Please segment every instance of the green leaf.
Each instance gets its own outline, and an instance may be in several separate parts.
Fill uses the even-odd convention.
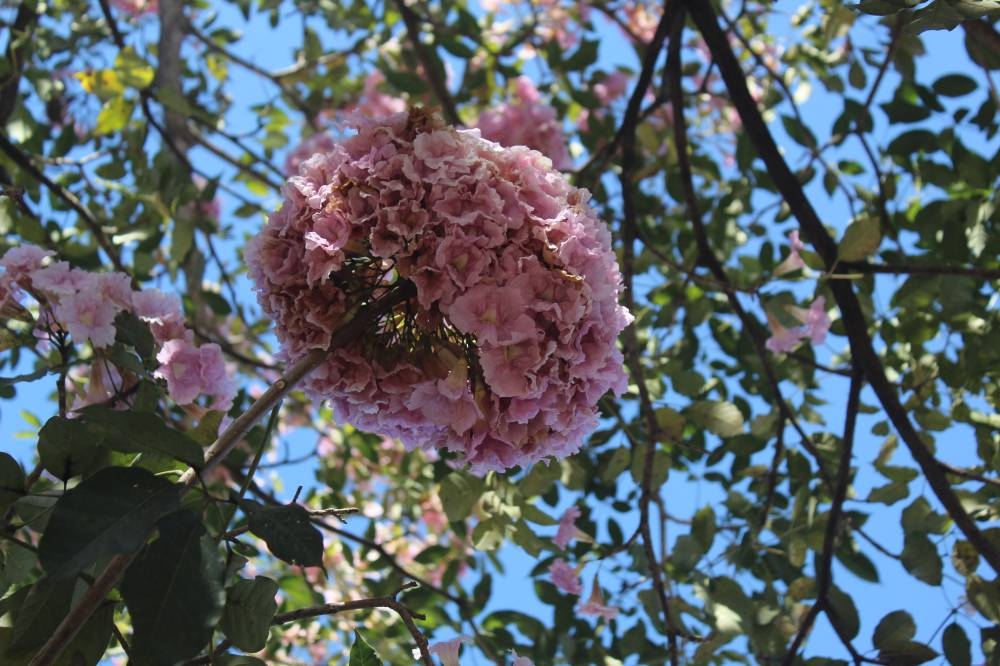
[[[945,657],[952,666],[971,666],[972,661],[971,652],[971,643],[964,630],[957,623],[953,622],[944,629],[942,643]]]
[[[126,411],[118,411],[99,406],[91,406],[79,411],[90,437],[110,449],[126,453],[148,453],[160,455],[179,460],[194,467],[200,467],[204,459],[203,449],[199,444],[185,434],[169,426],[158,416],[150,412]]]
[[[41,646],[52,634],[70,609],[76,583],[75,579],[61,580],[44,579],[31,586],[30,590],[20,608],[13,624],[8,650],[14,651]]]
[[[951,556],[951,561],[957,572],[963,576],[967,577],[975,573],[978,568],[980,557],[978,552],[970,542],[963,540],[958,540],[953,544]]]
[[[698,543],[701,548],[703,553],[707,553],[710,549],[715,538],[717,527],[716,515],[711,506],[707,505],[694,514],[692,521],[691,535]]]
[[[781,118],[783,126],[786,132],[793,141],[807,148],[813,148],[817,146],[817,141],[813,132],[796,118],[789,115],[782,115]]]
[[[0,452],[0,510],[3,510],[25,494],[25,475],[19,463],[8,453]]]
[[[38,556],[43,568],[53,579],[74,576],[92,563],[117,554],[131,553],[140,549],[152,532],[157,520],[179,508],[180,487],[139,468],[110,467],[101,470],[70,490],[57,501],[39,545]]]
[[[114,71],[121,77],[121,81],[127,86],[139,89],[147,88],[152,84],[154,77],[154,70],[130,45],[119,52],[115,59]]]
[[[907,611],[899,610],[888,613],[880,620],[873,633],[872,640],[875,647],[884,651],[892,650],[896,646],[906,645],[916,635],[916,626],[911,615]]]
[[[133,347],[142,359],[148,360],[153,358],[154,347],[155,341],[148,325],[131,312],[123,311],[115,318],[116,334],[116,340]]]
[[[121,585],[121,591],[130,615],[134,631],[130,658],[138,665],[145,664],[170,665],[197,655],[208,643],[223,611],[225,596],[222,587],[223,560],[213,539],[205,535],[205,529],[197,517],[189,511],[180,511],[164,517],[158,523],[160,537],[146,547],[127,570]]]
[[[662,407],[655,410],[655,418],[659,431],[666,436],[666,442],[678,441],[682,435],[686,421],[683,415],[675,410],[667,407]]]
[[[967,76],[959,74],[952,74],[941,77],[935,81],[932,87],[935,93],[945,96],[953,97],[957,97],[966,95],[976,91],[978,87],[977,83],[971,78]]]
[[[942,578],[942,562],[937,550],[926,535],[916,532],[910,532],[905,535],[904,547],[901,556],[901,562],[909,573],[921,581],[934,586],[940,585]]]
[[[860,621],[857,609],[852,598],[835,586],[831,586],[828,591],[828,600],[836,616],[836,620],[848,639],[852,639],[858,635],[860,628]]]
[[[225,609],[219,626],[236,647],[246,652],[256,652],[264,648],[273,618],[277,610],[275,595],[278,589],[278,582],[266,577],[259,576],[251,580],[243,579],[239,580],[227,590]]]
[[[63,481],[91,471],[102,459],[105,452],[93,439],[82,422],[55,416],[46,422],[39,432],[38,439],[38,452],[41,465],[47,471]]]
[[[98,664],[105,653],[113,630],[114,604],[105,604],[98,608],[91,616],[54,662],[53,666],[74,666]],[[0,662],[5,666],[28,666],[35,649],[18,650],[11,648],[10,643],[13,633],[12,628],[0,627]]]
[[[935,659],[939,654],[927,645],[916,641],[907,641],[889,648],[880,650],[879,657],[884,661],[881,663],[888,663],[897,666],[916,666]]]
[[[838,246],[838,256],[839,260],[848,262],[864,260],[878,249],[881,242],[881,234],[878,220],[873,217],[862,217],[851,222],[845,231],[844,235]]]
[[[103,106],[98,114],[94,134],[99,135],[105,135],[120,131],[125,127],[131,118],[134,108],[134,103],[119,96],[108,100]]]
[[[242,505],[248,516],[249,531],[265,540],[272,555],[289,563],[307,567],[314,566],[322,566],[323,542],[321,533],[310,521],[309,514],[299,505],[267,506],[247,500]]]
[[[1000,579],[985,581],[978,576],[972,575],[967,579],[966,588],[966,596],[973,606],[989,620],[996,624],[1000,624]]]
[[[744,420],[742,413],[736,405],[729,402],[709,400],[705,400],[694,403],[686,409],[686,415],[693,423],[706,429],[722,437],[731,437],[742,433]]]
[[[365,640],[359,631],[355,630],[355,641],[351,649],[349,657],[349,666],[382,666],[382,661],[372,647]]]
[[[461,521],[468,517],[474,507],[482,496],[484,486],[482,480],[464,472],[455,471],[442,479],[438,493],[445,512],[451,522]]]

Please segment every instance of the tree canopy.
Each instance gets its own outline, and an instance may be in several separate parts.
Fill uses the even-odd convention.
[[[424,1],[242,0],[10,0],[0,4],[4,58],[0,60],[0,494],[0,662],[7,664],[560,664],[839,664],[1000,663],[1000,259],[999,6],[995,0],[731,1]]]

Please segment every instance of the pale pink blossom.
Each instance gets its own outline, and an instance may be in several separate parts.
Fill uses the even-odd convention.
[[[65,261],[58,261],[44,267],[33,270],[30,274],[31,286],[33,290],[49,297],[58,299],[64,296],[71,296],[90,283],[90,276],[84,271],[77,268],[71,268],[69,263]]]
[[[577,529],[575,522],[581,515],[580,510],[575,506],[570,506],[564,513],[560,519],[556,535],[552,541],[562,550],[565,550],[571,540],[575,537]]]
[[[627,386],[616,338],[632,317],[618,302],[621,279],[608,230],[588,204],[589,193],[572,187],[543,155],[523,147],[503,148],[471,132],[448,129],[438,117],[420,109],[361,125],[359,133],[306,160],[284,188],[285,202],[247,247],[246,258],[262,309],[275,323],[283,361],[294,362],[312,349],[329,347],[333,335],[362,303],[356,294],[381,293],[395,280],[413,283],[415,295],[357,341],[331,352],[302,383],[312,397],[329,401],[336,419],[402,441],[408,448],[449,449],[474,471],[499,470],[577,451],[597,423],[595,404],[606,391],[623,392]]]
[[[522,76],[515,79],[516,101],[501,104],[482,113],[476,124],[483,137],[507,147],[521,145],[537,150],[551,159],[555,169],[566,170],[572,168],[572,160],[567,149],[565,135],[554,108],[540,101],[540,94],[529,78]]]
[[[562,559],[556,559],[550,566],[549,570],[552,583],[561,591],[568,594],[578,595],[582,593],[582,585],[580,580],[579,573]]]
[[[429,646],[428,651],[439,658],[442,666],[460,666],[459,661],[459,654],[462,644],[472,642],[467,636],[459,636],[448,641],[439,642]]]
[[[124,12],[134,17],[139,17],[148,14],[154,14],[158,12],[158,0],[111,0],[111,5]]]
[[[157,355],[160,366],[154,375],[166,380],[169,394],[176,403],[182,405],[193,403],[199,395],[204,394],[213,398],[212,408],[216,410],[228,410],[236,393],[236,383],[229,377],[220,348],[215,344],[208,344],[197,347],[186,338],[167,341]]]
[[[600,589],[597,576],[595,575],[593,583],[592,593],[586,602],[577,608],[578,612],[582,615],[603,617],[606,620],[614,619],[619,613],[621,609],[614,607],[606,606]]]
[[[783,326],[777,318],[767,313],[768,322],[772,334],[765,343],[765,347],[772,352],[776,354],[790,352],[800,343],[801,337],[799,329],[795,328],[790,329]]]
[[[535,666],[534,662],[530,658],[523,656],[519,656],[516,651],[512,651],[512,655],[514,658],[511,666]]]
[[[162,344],[169,340],[188,337],[188,333],[185,328],[181,302],[177,295],[166,293],[158,289],[151,288],[132,293],[132,309],[135,315],[148,324],[155,339],[158,343]]]
[[[774,275],[779,275],[804,268],[805,264],[799,253],[805,249],[804,244],[800,241],[798,230],[794,230],[789,233],[790,253],[774,270]]]
[[[786,307],[787,311],[804,325],[790,329],[784,327],[768,312],[768,319],[772,334],[765,343],[766,347],[774,353],[790,352],[803,340],[808,338],[813,346],[824,343],[832,322],[826,310],[825,297],[818,295],[808,309],[804,309],[796,307]]]
[[[8,250],[0,260],[0,265],[16,280],[42,267],[46,259],[55,255],[55,252],[30,244],[24,244]]]
[[[89,339],[95,348],[106,347],[114,344],[116,332],[114,321],[121,308],[114,302],[106,298],[96,289],[83,289],[76,294],[62,299],[54,308],[55,317],[76,341],[83,341]]]

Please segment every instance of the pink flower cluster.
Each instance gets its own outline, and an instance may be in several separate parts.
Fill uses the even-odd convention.
[[[481,114],[476,124],[483,137],[505,146],[526,146],[536,150],[549,157],[556,169],[567,170],[572,168],[572,160],[567,149],[564,133],[554,108],[542,102],[539,92],[531,80],[524,76],[515,79],[515,93],[516,101],[502,104]]]
[[[306,161],[284,188],[285,202],[247,247],[246,258],[264,312],[275,321],[284,359],[294,362],[310,350],[329,347],[333,333],[349,319],[356,308],[396,281],[411,281],[417,293],[358,342],[335,350],[303,383],[314,397],[329,399],[337,419],[402,440],[409,447],[451,449],[475,471],[498,470],[575,452],[597,424],[595,404],[608,389],[621,394],[627,384],[615,338],[632,318],[618,303],[620,280],[608,230],[588,205],[589,193],[570,186],[543,155],[523,147],[504,149],[470,131],[455,131],[421,108],[361,127],[358,135]]]
[[[130,311],[149,324],[154,338],[162,347],[157,356],[160,366],[155,375],[166,379],[170,396],[179,404],[190,404],[200,395],[212,396],[214,409],[229,409],[236,391],[236,384],[228,375],[220,347],[214,344],[195,346],[192,332],[186,329],[179,299],[156,290],[134,291],[128,276],[120,272],[94,273],[72,267],[65,260],[47,263],[54,253],[32,245],[25,245],[6,251],[0,262],[5,272],[0,275],[0,309],[5,309],[17,302],[25,292],[33,295],[40,305],[40,326],[65,331],[77,342],[89,340],[96,350],[114,345],[116,334],[115,319],[122,311]],[[92,377],[93,386],[87,395],[101,395],[107,377]]]
[[[139,17],[148,14],[154,14],[158,12],[158,0],[111,0],[110,4],[119,10],[128,14],[134,17]]]
[[[791,352],[803,339],[809,339],[813,345],[818,345],[823,343],[831,325],[831,321],[826,311],[825,297],[818,296],[808,309],[792,307],[786,309],[804,325],[790,329],[783,326],[772,314],[767,314],[772,334],[765,343],[766,348],[775,353]]]

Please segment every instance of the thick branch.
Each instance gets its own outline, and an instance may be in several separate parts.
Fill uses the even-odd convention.
[[[711,3],[703,0],[683,0],[711,51],[747,133],[753,142],[771,177],[799,223],[806,239],[812,244],[831,273],[839,273],[836,243],[826,230],[799,182],[786,163],[747,87],[746,78],[719,24]],[[845,280],[829,280],[830,288],[840,309],[855,365],[863,369],[867,379],[912,456],[919,466],[935,494],[957,526],[995,572],[1000,573],[1000,551],[989,542],[963,507],[945,475],[910,420],[885,372],[868,332],[867,321],[851,284]]]

